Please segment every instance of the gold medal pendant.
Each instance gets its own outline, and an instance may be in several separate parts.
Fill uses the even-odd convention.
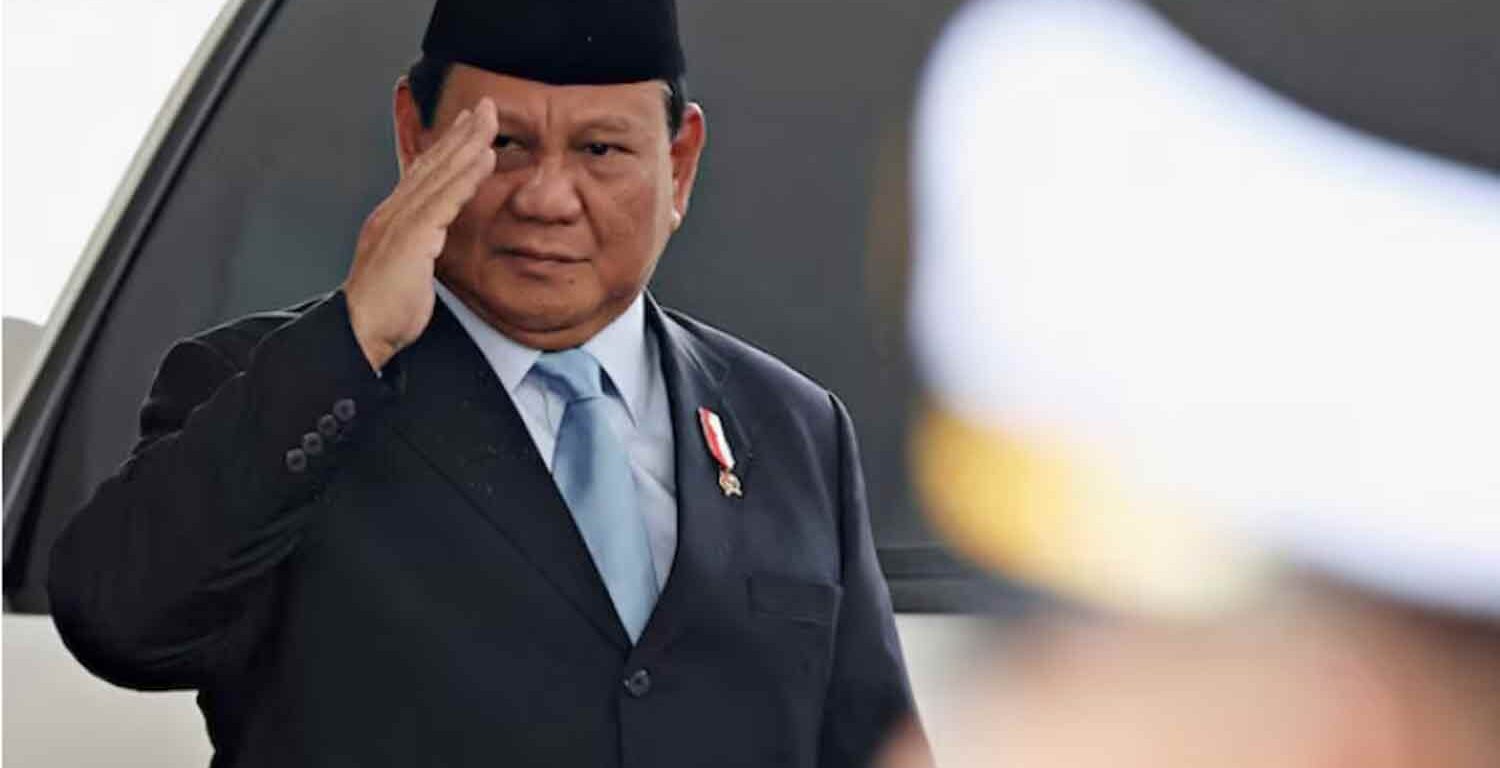
[[[743,497],[743,492],[740,480],[737,475],[727,469],[721,469],[718,478],[719,485],[721,489],[726,497]]]

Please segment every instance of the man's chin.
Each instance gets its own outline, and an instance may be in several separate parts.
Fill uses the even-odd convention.
[[[527,281],[499,280],[490,277],[477,285],[463,286],[455,290],[487,323],[502,330],[514,329],[519,332],[543,334],[560,332],[585,321],[596,309],[598,303],[575,286],[556,286],[531,284]],[[445,281],[452,290],[452,281]]]
[[[497,307],[491,322],[499,331],[516,341],[530,347],[546,350],[564,349],[580,345],[593,336],[608,321],[600,322],[600,310],[565,302],[538,302],[520,306]]]

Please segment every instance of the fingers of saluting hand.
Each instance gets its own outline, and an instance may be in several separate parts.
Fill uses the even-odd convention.
[[[426,177],[433,167],[439,165],[454,151],[472,138],[475,128],[475,112],[480,111],[492,114],[494,109],[492,101],[487,97],[474,107],[461,110],[452,122],[445,128],[437,141],[425,151],[418,155],[404,173],[402,181],[419,182]]]
[[[465,205],[476,193],[480,184],[493,172],[496,160],[495,152],[491,145],[498,130],[493,105],[485,99],[472,117],[473,135],[445,161],[441,168],[435,168],[431,178],[424,181],[412,203],[418,206],[413,215],[424,226],[445,228],[451,224]]]
[[[399,187],[404,186],[408,189],[412,188],[416,182],[423,178],[430,169],[461,143],[468,134],[465,129],[472,118],[472,109],[462,109],[454,119],[443,131],[436,142],[416,156],[404,171]]]
[[[418,166],[402,182],[402,207],[411,211],[424,225],[446,227],[477,188],[478,184],[493,170],[494,154],[491,145],[498,130],[494,104],[487,98],[481,100],[473,112],[468,112],[462,123],[455,121],[440,140],[419,161]]]
[[[472,138],[472,131],[466,129],[472,121],[472,110],[465,109],[459,113],[434,144],[430,146],[403,169],[401,178],[388,196],[372,213],[368,223],[372,225],[365,230],[367,234],[378,237],[382,233],[387,232],[395,220],[409,218],[409,212],[417,205],[425,184],[442,164],[457,150],[463,147],[466,139]]]

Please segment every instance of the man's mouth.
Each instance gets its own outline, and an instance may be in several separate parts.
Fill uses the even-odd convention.
[[[498,254],[531,262],[544,262],[568,264],[585,262],[586,258],[561,251],[523,246],[509,246],[496,249]]]

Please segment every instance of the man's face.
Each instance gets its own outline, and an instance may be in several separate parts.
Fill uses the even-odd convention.
[[[670,136],[664,108],[665,84],[659,81],[599,86],[553,86],[456,64],[447,77],[432,128],[422,128],[407,88],[398,88],[396,113],[404,171],[415,155],[435,142],[463,109],[472,109],[486,96],[496,104],[499,119],[494,173],[482,183],[452,225],[435,270],[445,285],[500,331],[525,345],[548,350],[581,345],[626,309],[644,288],[668,239],[684,217],[704,137],[701,109],[691,104],[677,137]]]

